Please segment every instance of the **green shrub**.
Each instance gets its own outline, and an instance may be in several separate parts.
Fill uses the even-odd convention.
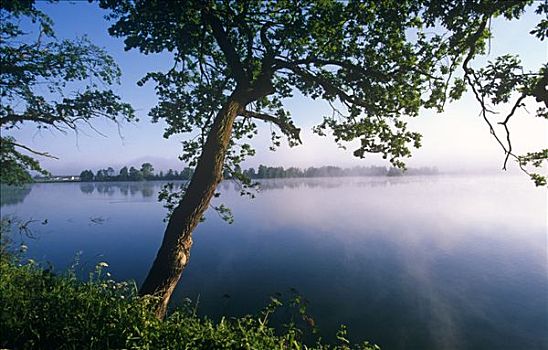
[[[100,263],[87,282],[80,282],[72,271],[62,275],[56,275],[30,261],[22,265],[13,255],[1,253],[0,272],[0,348],[29,349],[269,349],[316,349],[320,350],[379,349],[367,343],[352,346],[346,338],[346,332],[343,327],[336,336],[340,344],[328,345],[319,342],[307,347],[302,341],[302,332],[292,324],[280,335],[268,323],[269,317],[280,302],[276,299],[258,315],[239,318],[224,318],[217,322],[196,316],[189,304],[171,313],[164,321],[156,319],[152,311],[156,301],[153,297],[137,297],[136,285],[126,282],[118,283],[109,279],[103,268],[106,264]]]

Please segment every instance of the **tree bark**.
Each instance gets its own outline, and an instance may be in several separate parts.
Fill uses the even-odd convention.
[[[237,89],[218,113],[210,130],[192,178],[181,201],[171,215],[163,237],[163,241],[151,268],[139,292],[140,295],[154,295],[160,298],[156,311],[156,316],[161,319],[165,316],[170,298],[189,260],[192,243],[192,232],[198,224],[207,208],[219,182],[221,181],[225,155],[230,141],[234,120],[245,107],[248,101]]]

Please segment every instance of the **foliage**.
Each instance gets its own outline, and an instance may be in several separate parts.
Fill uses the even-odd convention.
[[[107,87],[119,82],[120,70],[111,57],[102,49],[90,43],[86,37],[72,41],[55,39],[52,20],[35,7],[34,1],[12,0],[0,2],[0,93],[1,97],[0,114],[0,127],[3,133],[1,140],[1,181],[11,183],[25,182],[30,180],[29,171],[36,171],[47,175],[33,155],[52,157],[47,153],[35,151],[24,145],[19,144],[11,137],[4,136],[10,129],[18,128],[23,124],[35,124],[39,130],[52,129],[62,131],[75,130],[81,125],[91,125],[92,119],[99,117],[114,120],[132,120],[135,112],[129,105],[120,101],[120,97]],[[36,28],[34,33],[26,33],[21,25],[28,21]],[[33,156],[24,155],[17,150],[29,151]]]
[[[143,176],[143,178],[148,180],[153,178],[154,176],[154,169],[151,163],[143,163],[140,170]]]
[[[16,145],[12,137],[3,137],[0,141],[0,182],[3,183],[15,185],[20,185],[23,183],[32,182],[32,178],[28,171],[28,170],[32,170],[47,176],[49,173],[43,169],[41,167],[37,160],[16,150]]]
[[[92,171],[90,170],[85,170],[81,172],[80,177],[80,181],[84,182],[88,182],[93,181],[94,177],[94,175]]]
[[[486,99],[496,104],[509,101],[516,93],[523,95],[516,104],[519,108],[524,98],[532,97],[546,104],[546,69],[542,68],[537,72],[524,72],[515,56],[503,56],[483,69],[473,70],[471,63],[475,57],[484,53],[491,34],[489,24],[492,18],[502,16],[509,20],[517,19],[533,1],[510,1],[504,0],[470,1],[412,0],[394,1],[260,1],[171,1],[167,3],[100,0],[101,6],[112,10],[108,18],[116,20],[109,30],[112,35],[125,38],[126,50],[137,49],[145,54],[168,51],[173,53],[174,65],[168,72],[150,72],[138,84],[154,81],[160,102],[149,112],[154,122],[164,118],[168,125],[164,137],[179,133],[194,135],[184,143],[181,159],[196,165],[216,114],[238,89],[249,91],[249,103],[234,124],[231,142],[225,158],[225,172],[238,179],[241,174],[238,169],[243,159],[255,152],[245,140],[253,138],[257,131],[256,119],[276,125],[292,146],[300,143],[299,131],[282,102],[298,92],[312,99],[322,98],[331,105],[333,113],[325,117],[313,130],[320,135],[331,135],[342,148],[355,139],[360,141],[353,154],[361,159],[368,153],[379,153],[396,167],[405,168],[404,159],[411,155],[410,147],[420,147],[421,134],[407,129],[406,118],[418,116],[421,109],[443,110],[447,99],[459,99],[468,87],[475,91],[484,113],[489,110]],[[542,41],[546,36],[546,20],[542,20],[530,33]],[[513,156],[508,128],[507,144],[493,132],[508,157]],[[539,2],[536,10],[540,15],[548,12],[546,3]],[[272,131],[273,149],[281,143],[278,132]],[[459,78],[459,66],[465,69]]]
[[[541,104],[536,111],[536,117],[548,119],[548,63],[541,67],[538,73],[525,72],[518,55],[503,55],[488,63],[485,67],[475,70],[465,65],[465,80],[472,90],[476,99],[481,106],[481,115],[488,125],[491,133],[504,151],[506,156],[504,160],[503,169],[506,169],[508,160],[512,157],[521,169],[531,177],[537,187],[546,185],[546,176],[536,173],[530,173],[526,166],[530,165],[534,168],[542,168],[544,162],[548,161],[548,153],[545,149],[537,152],[531,152],[521,156],[514,154],[509,125],[517,110],[525,106],[524,100],[531,97]],[[510,112],[498,118],[497,124],[501,126],[504,131],[502,135],[496,132],[492,119],[498,113],[493,110],[495,106],[512,102]],[[539,9],[546,8],[542,4]]]
[[[187,304],[173,312],[163,321],[158,320],[153,313],[154,297],[137,298],[135,284],[112,281],[106,271],[107,263],[99,263],[87,282],[79,282],[72,271],[64,275],[57,275],[31,261],[23,264],[3,250],[0,263],[0,321],[2,328],[0,335],[0,346],[21,349],[166,349],[241,349],[348,350],[353,349],[372,350],[380,348],[366,343],[350,345],[344,327],[337,333],[338,345],[330,345],[318,342],[307,346],[302,341],[302,332],[292,322],[285,331],[278,333],[268,324],[272,314],[282,303],[274,297],[272,303],[256,316],[246,316],[239,318],[224,318],[217,322],[197,316],[192,305]],[[307,317],[301,300],[293,299],[292,304],[302,310],[301,315]]]
[[[535,167],[542,167],[542,162],[548,160],[548,149],[545,149],[538,152],[531,152],[519,157],[520,165],[525,166],[531,163]],[[535,173],[530,174],[531,178],[537,186],[543,186],[547,185],[547,181],[546,177]]]

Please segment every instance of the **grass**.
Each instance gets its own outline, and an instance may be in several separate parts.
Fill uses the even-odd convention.
[[[104,269],[104,262],[98,265],[87,281],[80,281],[71,270],[61,275],[54,274],[30,260],[24,262],[13,254],[8,254],[3,248],[0,263],[0,348],[21,349],[213,349],[286,349],[347,350],[351,349],[370,350],[379,348],[368,343],[352,344],[347,340],[346,330],[343,326],[337,333],[338,344],[325,344],[320,340],[308,345],[303,342],[303,331],[292,322],[281,331],[276,331],[269,323],[272,314],[282,303],[274,297],[271,303],[256,315],[237,318],[223,318],[217,322],[198,316],[191,305],[184,305],[173,312],[163,321],[156,319],[152,311],[156,302],[152,297],[138,297],[134,283],[112,281]]]

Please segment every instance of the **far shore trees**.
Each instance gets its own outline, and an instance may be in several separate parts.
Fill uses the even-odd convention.
[[[406,118],[417,117],[422,109],[442,111],[447,100],[457,100],[467,88],[473,93],[482,111],[482,117],[505,154],[504,167],[509,160],[516,160],[520,166],[539,165],[548,157],[547,149],[522,156],[513,154],[508,123],[526,99],[540,103],[536,115],[547,118],[547,65],[525,73],[518,57],[508,55],[497,58],[480,69],[473,64],[474,58],[486,52],[492,18],[504,16],[507,20],[516,20],[530,4],[544,17],[536,27],[532,23],[531,34],[543,41],[548,34],[548,6],[545,2],[497,0],[467,1],[442,0],[356,1],[314,0],[164,1],[99,0],[101,7],[112,10],[108,16],[114,23],[109,30],[110,34],[124,38],[126,50],[137,49],[146,54],[168,51],[173,54],[173,67],[166,72],[150,72],[138,83],[155,82],[159,103],[149,112],[153,120],[164,119],[167,123],[166,136],[189,132],[193,137],[184,141],[182,159],[195,168],[192,178],[172,210],[160,249],[139,293],[158,295],[161,299],[157,312],[159,318],[164,316],[172,293],[190,257],[193,230],[199,223],[224,175],[241,182],[244,187],[251,184],[240,168],[241,161],[255,152],[245,140],[255,135],[258,121],[273,124],[286,136],[291,147],[301,143],[300,132],[282,102],[298,92],[308,98],[325,100],[332,106],[332,113],[320,119],[315,131],[322,136],[331,133],[338,145],[358,139],[360,144],[352,153],[361,159],[368,153],[379,153],[397,167],[404,167],[403,159],[411,155],[410,147],[420,147],[421,134],[407,129]],[[496,120],[504,129],[501,135],[493,125],[492,106],[511,102],[511,112]],[[538,174],[530,174],[538,185],[546,183],[544,177]],[[273,148],[280,144],[280,135],[272,132]]]
[[[83,170],[80,174],[80,181],[86,182],[97,181],[133,181],[156,180],[190,180],[194,170],[188,167],[183,168],[180,172],[170,169],[164,174],[161,172],[155,175],[153,165],[150,163],[143,163],[140,169],[133,167],[128,168],[127,166],[122,167],[117,174],[115,170],[111,167],[104,169],[98,169],[95,175],[92,170]]]
[[[406,168],[405,172],[398,168],[381,166],[358,166],[350,168],[343,168],[335,166],[307,167],[303,169],[295,167],[285,168],[281,166],[276,167],[259,165],[258,170],[251,168],[246,169],[242,171],[242,175],[249,179],[299,178],[338,177],[386,176],[415,175],[435,175],[439,174],[438,168],[434,167]],[[186,167],[181,171],[170,169],[164,174],[162,170],[156,174],[151,163],[146,163],[141,166],[141,171],[133,167],[132,176],[129,175],[127,166],[121,168],[118,175],[113,174],[116,172],[112,168],[104,169],[99,169],[96,176],[92,170],[85,170],[80,173],[80,181],[84,182],[101,181],[133,181],[156,180],[180,180],[187,181],[191,179],[194,171],[191,167]],[[149,167],[149,172],[146,174],[142,171],[143,167]],[[230,178],[230,174],[224,174],[225,178]],[[47,181],[49,178],[38,178]]]

